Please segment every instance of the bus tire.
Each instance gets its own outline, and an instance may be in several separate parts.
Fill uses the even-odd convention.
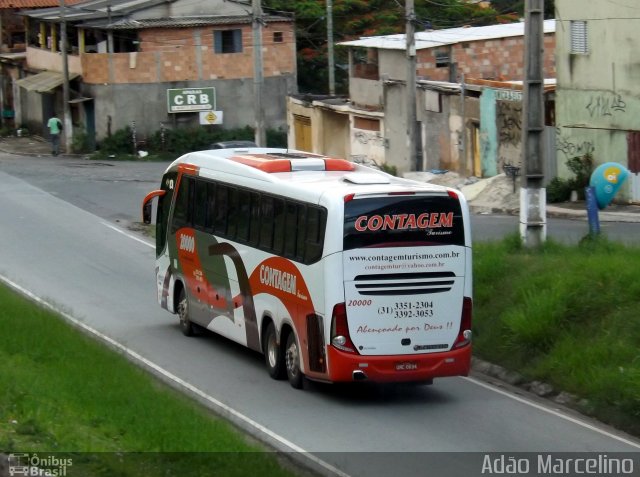
[[[267,327],[264,334],[263,343],[263,350],[265,357],[265,362],[270,376],[274,379],[282,379],[286,376],[285,369],[285,361],[281,346],[277,343],[277,336],[274,324],[271,322]]]
[[[189,318],[189,309],[188,302],[184,288],[182,288],[179,294],[178,305],[177,309],[180,322],[180,326],[182,333],[186,336],[193,336],[195,333],[195,326]]]
[[[296,389],[302,389],[303,386],[304,376],[301,371],[300,366],[300,352],[294,332],[292,330],[287,337],[285,351],[285,360],[287,376],[291,386]]]

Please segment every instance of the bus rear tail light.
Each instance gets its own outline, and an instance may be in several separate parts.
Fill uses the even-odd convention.
[[[453,349],[457,349],[470,344],[472,335],[471,327],[472,315],[472,307],[473,309],[472,300],[470,297],[464,297],[461,318],[459,333],[454,344]]]
[[[331,335],[331,344],[339,350],[352,353],[356,353],[355,347],[351,340],[348,328],[346,309],[345,303],[339,303],[334,306],[332,314]]]

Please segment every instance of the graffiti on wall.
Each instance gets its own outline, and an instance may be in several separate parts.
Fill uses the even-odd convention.
[[[504,101],[499,101],[497,104],[497,116],[500,144],[508,144],[516,146],[520,144],[522,135],[522,106],[520,103]]]
[[[368,145],[382,147],[384,146],[384,138],[378,133],[369,132],[361,130],[354,132],[354,140],[359,143],[363,145]]]
[[[358,129],[353,129],[351,136],[351,154],[357,156],[362,156],[379,163],[385,163],[385,149],[388,145],[388,141],[378,131],[374,131]]]
[[[601,93],[603,94],[592,95],[589,100],[585,108],[586,108],[592,118],[595,117],[611,116],[617,112],[621,112],[626,113],[626,104],[621,95],[619,94]]]
[[[593,154],[595,150],[594,144],[590,141],[583,140],[583,141],[578,140],[569,136],[562,136],[560,128],[556,128],[556,150],[564,155],[566,159],[570,159],[574,157],[581,157],[587,154]]]

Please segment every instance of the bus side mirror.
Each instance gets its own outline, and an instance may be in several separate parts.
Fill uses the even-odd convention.
[[[152,218],[152,202],[153,198],[158,197],[162,197],[166,194],[166,190],[156,190],[149,193],[144,199],[142,203],[142,216],[144,224],[151,224]]]
[[[143,223],[149,225],[147,224],[151,224],[152,216],[152,203],[153,202],[149,201],[144,204],[143,209]]]

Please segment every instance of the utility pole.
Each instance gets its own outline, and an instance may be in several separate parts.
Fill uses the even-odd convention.
[[[108,28],[107,35],[107,53],[114,53],[113,31],[111,28],[111,2],[108,2],[107,7]]]
[[[543,55],[544,36],[543,27],[544,0],[525,0],[525,77],[524,84],[522,164],[524,171],[522,178],[520,201],[520,234],[525,246],[531,248],[540,246],[546,239],[546,191],[543,185],[544,174],[543,167],[544,98]]]
[[[266,136],[264,124],[263,97],[263,64],[262,41],[262,13],[261,0],[252,0],[252,19],[254,52],[254,102],[255,124],[255,141],[258,146],[262,147],[266,147]]]
[[[70,98],[69,83],[69,75],[67,51],[67,34],[66,21],[65,0],[60,0],[61,12],[61,35],[60,43],[63,67],[63,114],[65,145],[65,150],[67,153],[71,152],[73,138],[72,121],[69,102]]]
[[[327,29],[328,63],[329,92],[331,96],[335,95],[335,66],[334,49],[333,26],[333,0],[327,0]]]
[[[406,22],[406,50],[407,64],[406,93],[407,125],[407,149],[409,170],[419,170],[422,168],[417,164],[416,151],[416,57],[415,36],[414,19],[415,21],[414,0],[406,0],[405,8]]]

